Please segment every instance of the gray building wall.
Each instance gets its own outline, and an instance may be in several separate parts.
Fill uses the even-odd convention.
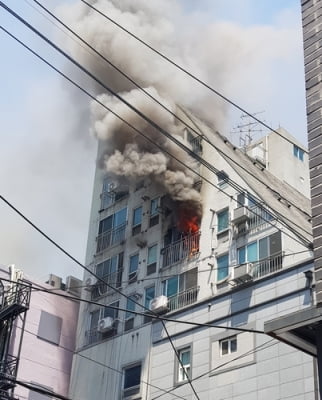
[[[308,134],[308,140],[310,168],[312,207],[312,216],[314,243],[315,267],[316,281],[317,303],[318,307],[322,305],[322,205],[322,171],[321,167],[322,155],[322,82],[322,29],[322,0],[302,0],[302,17],[304,44],[304,53],[305,73],[307,112]]]
[[[313,358],[306,354],[287,345],[260,333],[234,331],[226,329],[198,327],[169,322],[165,324],[177,349],[191,347],[191,378],[195,389],[202,400],[214,399],[245,400],[279,400],[283,399],[302,400],[315,400],[314,371]],[[176,319],[223,326],[232,326],[261,331],[265,321],[311,306],[310,294],[307,287],[304,272],[313,267],[310,263],[258,282],[252,286],[236,287],[231,293],[216,297],[209,301],[195,306],[176,315]],[[195,398],[188,383],[178,384],[176,378],[178,365],[173,352],[160,323],[153,323],[153,344],[151,358],[151,377],[148,398],[174,399],[175,395],[190,400]],[[219,348],[221,340],[237,335],[237,351],[221,356]],[[175,388],[171,393],[165,394],[154,386],[165,388]]]

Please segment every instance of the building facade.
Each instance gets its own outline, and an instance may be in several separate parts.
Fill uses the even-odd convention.
[[[312,306],[312,287],[307,277],[307,271],[312,271],[310,202],[285,176],[282,180],[265,168],[262,161],[245,154],[188,112],[178,107],[179,118],[194,126],[192,130],[178,123],[176,133],[194,159],[186,168],[196,172],[191,186],[176,186],[177,192],[155,177],[152,165],[149,171],[135,176],[111,175],[98,168],[96,172],[86,261],[93,274],[85,273],[83,297],[92,303],[81,305],[79,314],[77,352],[74,357],[70,396],[79,400],[109,398],[117,399],[196,398],[192,386],[202,399],[315,399],[314,369],[312,355],[302,353],[263,334],[264,321]],[[303,172],[308,165],[307,153],[296,154],[289,135],[278,146],[285,145],[298,165],[295,181],[302,185]],[[167,317],[172,321],[153,321],[158,316]],[[105,146],[102,142],[99,146],[99,158]],[[184,198],[178,198],[184,192],[190,194]],[[184,321],[201,325],[185,325]]]
[[[13,274],[8,272],[8,268],[2,267],[0,271],[1,281],[3,290],[1,295],[2,299],[0,310],[1,326],[1,358],[0,393],[1,399],[9,399],[14,398],[36,400],[52,398],[37,391],[40,389],[64,396],[68,396],[72,359],[75,348],[76,331],[79,302],[62,290],[54,290],[54,292],[67,297],[56,296],[50,292],[54,286],[47,284],[40,284],[23,276],[22,271],[18,270],[19,278],[16,283],[12,283]],[[17,385],[14,384],[17,379]]]

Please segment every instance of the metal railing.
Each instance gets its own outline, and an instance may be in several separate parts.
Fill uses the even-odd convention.
[[[182,239],[162,249],[161,255],[163,255],[162,262],[162,268],[166,267],[178,262],[186,258],[194,255],[199,252],[199,248],[200,232],[195,233],[186,236]]]
[[[125,233],[126,223],[123,224],[115,228],[105,232],[97,236],[97,253],[100,252],[109,247],[120,243],[124,240],[125,236]]]
[[[85,334],[85,345],[89,345],[97,342],[101,340],[101,334],[102,333],[98,332],[97,327],[86,331]]]
[[[122,281],[122,276],[123,270],[124,269],[120,268],[116,271],[100,278],[106,282],[106,284],[104,283],[99,281],[96,285],[92,292],[92,298],[96,298],[106,293],[113,288],[117,288],[121,287]]]
[[[15,386],[15,380],[17,369],[17,365],[18,361],[17,357],[16,357],[9,355],[8,356],[7,360],[3,361],[0,362],[0,388],[3,389],[8,389]]]
[[[169,297],[168,300],[168,305],[169,311],[172,311],[186,306],[192,304],[197,301],[197,298],[199,290],[199,286],[195,287],[193,287],[184,291],[180,292],[175,295]]]
[[[252,263],[252,275],[253,279],[257,279],[262,277],[276,272],[282,269],[283,267],[283,253],[277,253],[279,254],[271,255],[271,256]]]
[[[256,228],[260,226],[264,229],[265,227],[269,225],[268,221],[272,220],[272,216],[265,208],[258,206],[253,206],[255,207],[250,207],[249,214],[248,224],[247,228],[249,232]]]

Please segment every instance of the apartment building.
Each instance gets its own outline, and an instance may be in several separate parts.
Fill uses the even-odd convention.
[[[77,352],[74,357],[70,396],[81,400],[107,398],[119,399],[196,398],[192,386],[202,399],[314,399],[316,388],[312,353],[305,354],[262,333],[266,321],[312,306],[312,286],[308,276],[313,267],[311,248],[310,202],[300,189],[308,166],[307,152],[288,134],[278,136],[279,148],[283,146],[296,167],[287,169],[292,177],[289,184],[286,176],[279,180],[276,167],[272,174],[254,152],[253,147],[246,152],[240,150],[189,112],[178,107],[176,113],[194,129],[178,124],[177,131],[181,141],[197,156],[192,168],[196,173],[192,188],[194,201],[180,200],[150,173],[131,179],[108,174],[98,167],[95,178],[86,262],[95,276],[85,272],[83,297],[93,302],[80,306],[77,340]],[[155,315],[172,319],[164,322],[154,319]],[[104,143],[100,143],[98,159],[104,148]],[[184,321],[201,325],[185,325]],[[270,168],[275,163],[271,157]]]

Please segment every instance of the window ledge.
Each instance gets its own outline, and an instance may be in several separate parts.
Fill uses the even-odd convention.
[[[219,237],[223,236],[228,235],[229,231],[229,228],[227,228],[219,232],[217,232],[217,237]]]

